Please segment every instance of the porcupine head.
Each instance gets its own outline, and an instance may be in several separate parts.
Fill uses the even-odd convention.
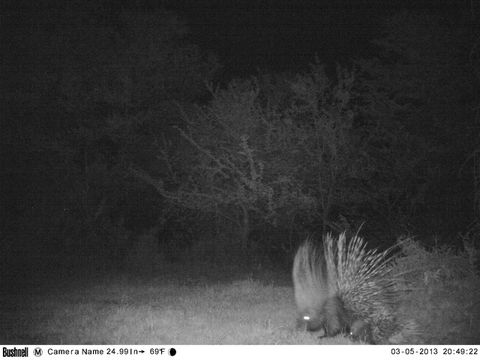
[[[323,336],[333,336],[343,331],[347,331],[347,319],[343,304],[341,300],[336,294],[336,289],[329,279],[323,253],[322,251],[315,247],[311,241],[307,240],[298,250],[294,259],[293,272],[292,274],[294,287],[295,299],[298,310],[297,327],[302,328],[308,331],[324,331]]]

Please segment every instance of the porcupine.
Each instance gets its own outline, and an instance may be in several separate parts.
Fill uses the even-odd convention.
[[[299,248],[295,256],[292,272],[296,304],[299,312],[298,324],[303,325],[307,331],[323,331],[323,336],[334,336],[341,333],[348,334],[354,339],[370,343],[382,343],[396,328],[396,320],[394,314],[396,305],[395,286],[394,278],[391,273],[392,264],[391,248],[380,253],[376,250],[366,250],[366,245],[362,238],[354,235],[347,244],[346,234],[342,233],[336,240],[330,234],[326,235],[323,245],[323,249],[315,245],[311,239],[307,239]]]

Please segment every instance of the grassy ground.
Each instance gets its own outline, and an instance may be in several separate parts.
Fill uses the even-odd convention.
[[[201,281],[187,283],[169,279],[117,276],[94,281],[80,280],[60,280],[23,285],[4,291],[0,305],[0,343],[7,344],[216,344],[318,344],[319,340],[312,334],[296,331],[294,327],[295,308],[291,286],[280,286],[252,280],[240,280],[211,284]],[[330,343],[349,343],[348,338],[329,339]]]
[[[61,265],[42,257],[41,260],[15,267],[3,263],[0,273],[0,344],[317,344],[351,344],[350,339],[342,337],[319,339],[317,335],[295,330],[296,312],[291,281],[288,272],[270,271],[263,269],[246,276],[231,276],[244,273],[239,269],[201,264],[196,268],[187,269],[183,266],[142,267],[138,269],[151,275],[120,275],[105,268],[105,264],[86,258],[79,265],[66,257]],[[479,344],[480,334],[477,330],[480,319],[479,287],[478,275],[470,268],[467,255],[447,250],[428,251],[412,243],[397,264],[399,273],[406,273],[405,282],[407,290],[398,313],[404,321],[406,337],[402,330],[399,342],[435,344]]]

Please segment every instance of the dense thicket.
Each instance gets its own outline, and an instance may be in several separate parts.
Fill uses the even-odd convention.
[[[80,9],[32,10],[28,17],[20,10],[7,12],[2,73],[2,214],[2,246],[7,254],[46,248],[60,253],[80,250],[122,259],[138,245],[136,234],[153,228],[161,250],[176,258],[192,252],[223,254],[225,249],[246,255],[255,254],[262,260],[287,254],[305,233],[362,229],[373,239],[393,239],[403,233],[457,235],[476,220],[475,164],[478,141],[478,45],[471,14],[462,19],[403,12],[384,20],[384,33],[375,41],[376,55],[347,66],[337,65],[335,72],[325,70],[320,51],[309,67],[280,74],[260,73],[219,84],[215,79],[221,64],[189,40],[187,26],[172,13],[165,11],[112,11],[106,2],[84,3]]]

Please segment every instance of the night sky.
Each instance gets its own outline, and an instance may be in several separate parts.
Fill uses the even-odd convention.
[[[190,31],[190,39],[206,51],[211,51],[219,56],[224,67],[224,77],[241,76],[264,71],[286,72],[304,68],[317,56],[327,64],[341,63],[350,64],[354,58],[371,56],[375,49],[370,41],[381,36],[381,23],[387,16],[407,10],[456,18],[463,12],[474,11],[477,6],[474,1],[462,0],[419,1],[399,0],[384,1],[380,0],[339,1],[309,0],[288,1],[284,0],[240,1],[209,0],[203,1],[188,0],[140,1],[102,1],[100,6],[96,1],[64,1],[49,0],[40,2],[20,1],[4,1],[4,14],[3,24],[8,45],[8,34],[27,35],[37,23],[60,23],[66,21],[63,16],[103,17],[107,22],[120,11],[153,11],[161,7],[172,11],[185,21]]]
[[[218,1],[167,1],[167,7],[184,17],[190,27],[192,39],[203,48],[211,50],[221,57],[227,72],[237,75],[254,73],[258,70],[285,71],[295,71],[308,65],[316,55],[323,61],[329,63],[350,63],[354,58],[371,56],[373,49],[370,39],[381,37],[381,22],[383,18],[403,10],[410,10],[424,12],[428,14],[442,14],[454,17],[471,6],[470,1],[416,1],[394,0],[390,1],[372,0],[348,1],[301,0],[295,1],[276,0],[264,1]]]

